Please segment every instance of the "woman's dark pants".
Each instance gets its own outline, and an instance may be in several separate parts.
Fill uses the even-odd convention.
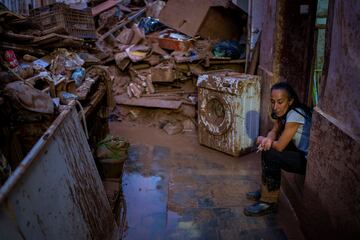
[[[305,174],[306,168],[306,162],[305,153],[296,149],[294,146],[292,146],[287,148],[281,152],[271,149],[267,151],[263,151],[261,156],[262,170],[262,178],[261,197],[260,201],[273,203],[278,201],[278,198],[281,181],[281,169],[289,172],[301,174]]]

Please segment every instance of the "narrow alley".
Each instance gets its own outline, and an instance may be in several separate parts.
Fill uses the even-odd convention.
[[[199,145],[195,131],[181,135],[171,136],[156,128],[137,126],[128,122],[124,123],[115,122],[110,124],[111,134],[125,136],[130,142],[129,156],[125,165],[122,182],[127,224],[123,233],[124,239],[246,239],[303,239],[298,223],[286,200],[282,198],[279,209],[279,213],[257,218],[246,217],[243,213],[243,208],[251,202],[244,197],[247,192],[258,188],[260,163],[259,154],[253,153],[240,157],[233,157],[206,147]]]
[[[59,0],[0,0],[0,240],[64,240],[317,240],[360,239],[360,80],[360,24],[360,0]]]

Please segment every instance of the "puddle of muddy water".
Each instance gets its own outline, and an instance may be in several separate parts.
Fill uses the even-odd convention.
[[[171,218],[168,219],[167,204],[167,184],[163,176],[143,176],[138,173],[124,173],[123,178],[123,188],[124,198],[126,202],[126,213],[127,228],[123,237],[123,239],[133,240],[134,239],[164,239],[169,220],[175,221],[179,218],[175,214],[171,214]],[[171,227],[177,225],[170,223]]]
[[[168,187],[168,183],[164,177],[160,176],[144,176],[139,173],[128,172],[123,174],[123,189],[124,199],[126,203],[126,228],[122,239],[129,240],[142,239],[140,240],[167,239],[214,239],[212,238],[202,238],[203,233],[200,231],[204,230],[200,222],[193,220],[199,218],[193,216],[195,213],[190,209],[184,213],[184,215],[178,213],[170,210],[167,205]]]

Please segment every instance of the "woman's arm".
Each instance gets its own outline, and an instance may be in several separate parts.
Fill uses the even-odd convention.
[[[273,128],[268,132],[268,133],[266,138],[270,139],[274,141],[276,140],[278,131],[279,129],[279,124],[277,120],[275,121],[274,122]]]
[[[278,121],[274,121],[274,123],[273,127],[268,133],[266,137],[262,136],[259,136],[257,139],[258,148],[262,150],[269,150],[271,147],[272,142],[276,140],[279,127],[279,125]]]
[[[271,145],[272,148],[280,152],[284,150],[291,140],[295,134],[301,123],[294,122],[290,122],[285,124],[285,128],[284,130],[277,141],[273,141]]]

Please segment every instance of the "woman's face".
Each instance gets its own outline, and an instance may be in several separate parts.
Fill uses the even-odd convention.
[[[289,99],[287,91],[282,89],[275,89],[271,91],[271,103],[272,109],[276,116],[278,117],[282,117],[288,110],[293,101],[292,99]]]

